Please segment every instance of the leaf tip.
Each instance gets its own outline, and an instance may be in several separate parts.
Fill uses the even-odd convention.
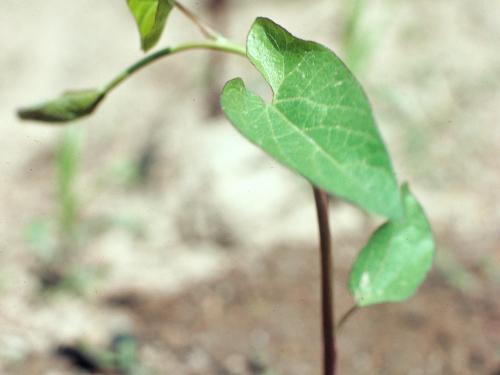
[[[142,52],[147,53],[152,47],[152,45],[148,45],[150,44],[144,42],[144,40],[141,40],[141,48]]]
[[[435,247],[431,228],[424,211],[415,197],[411,192],[408,184],[404,183],[401,187],[402,203],[404,211],[403,219],[388,221],[378,228],[361,251],[352,267],[349,279],[349,288],[358,306],[362,307],[379,303],[400,302],[412,297],[424,280],[432,265]]]
[[[145,53],[155,46],[159,40],[164,30],[167,19],[176,1],[170,0],[127,0],[128,6],[135,20],[140,36],[141,44],[141,48]]]
[[[254,22],[254,25],[265,25],[271,23],[271,24],[275,24],[276,23],[269,18],[260,16],[256,18]]]
[[[231,102],[234,101],[245,88],[244,81],[240,78],[235,78],[228,81],[224,86],[220,97],[220,101],[221,107],[224,113],[226,114],[227,108],[231,106]]]
[[[102,90],[94,89],[84,90],[67,92],[52,100],[35,105],[21,108],[17,110],[17,115],[20,119],[52,123],[63,123],[73,121],[92,113],[105,96],[105,94]]]
[[[227,82],[226,83],[223,88],[223,93],[227,91],[235,90],[240,91],[240,90],[245,88],[245,85],[243,80],[241,80],[243,79],[238,77],[232,79]]]

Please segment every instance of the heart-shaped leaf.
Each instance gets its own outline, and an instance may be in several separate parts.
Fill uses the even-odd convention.
[[[435,248],[431,229],[422,208],[405,184],[402,189],[402,199],[404,204],[405,216],[399,220],[385,223],[374,233],[368,243],[361,251],[352,268],[349,281],[349,288],[358,306],[365,306],[380,303],[401,301],[410,297],[424,280],[428,271],[431,267]]]
[[[159,40],[163,31],[169,14],[172,9],[174,4],[173,0],[127,0],[128,5],[136,21],[139,31],[141,39],[141,46],[144,51],[147,51],[153,47]]]
[[[297,38],[269,19],[257,18],[248,35],[247,52],[249,58],[270,85],[275,95],[271,104],[246,89],[241,79],[230,80],[225,86],[221,100],[223,110],[235,127],[246,137],[280,162],[308,179],[315,185],[357,204],[367,210],[391,218],[398,218],[402,212],[399,191],[387,151],[376,127],[369,103],[360,85],[352,74],[334,53],[322,45]]]
[[[26,120],[32,120],[46,122],[69,122],[92,113],[97,106],[104,97],[106,93],[99,89],[89,89],[87,90],[71,91],[63,94],[57,98],[31,107],[22,108],[18,112],[19,117]]]

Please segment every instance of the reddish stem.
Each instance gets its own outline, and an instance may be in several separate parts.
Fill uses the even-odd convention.
[[[336,371],[336,362],[337,358],[336,351],[334,317],[334,303],[332,285],[332,253],[330,232],[329,225],[328,204],[329,198],[326,192],[316,187],[313,187],[316,206],[320,239],[321,286],[322,320],[323,348],[323,375],[334,375]]]

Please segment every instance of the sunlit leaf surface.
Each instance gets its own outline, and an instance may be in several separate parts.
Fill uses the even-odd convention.
[[[349,282],[349,286],[358,306],[365,306],[378,303],[402,301],[410,297],[424,280],[428,271],[431,267],[435,248],[431,229],[422,208],[419,204],[406,185],[402,188],[405,215],[402,219],[384,224],[374,233],[367,245],[363,248],[353,266]]]
[[[233,79],[225,85],[221,100],[223,110],[235,127],[247,138],[283,164],[310,180],[313,184],[352,202],[369,211],[391,218],[398,218],[402,212],[398,187],[387,151],[376,127],[369,103],[359,83],[337,56],[324,46],[297,38],[269,19],[258,18],[253,25],[247,39],[247,53],[249,58],[270,85],[274,93],[273,103],[266,103],[262,98],[247,90],[241,79]]]

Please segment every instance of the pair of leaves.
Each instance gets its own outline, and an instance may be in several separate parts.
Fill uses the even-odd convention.
[[[376,127],[369,103],[359,83],[337,56],[330,50],[316,43],[299,39],[268,19],[259,18],[252,27],[247,39],[247,55],[272,88],[274,96],[271,103],[267,103],[260,97],[246,89],[242,79],[234,79],[226,84],[221,100],[223,110],[235,127],[246,137],[278,161],[305,177],[313,184],[354,203],[365,209],[391,219],[375,233],[360,254],[354,265],[349,286],[359,306],[405,299],[412,295],[423,280],[431,265],[434,248],[430,227],[423,211],[407,186],[402,188],[402,200],[388,154]]]
[[[141,39],[141,46],[144,51],[147,51],[153,47],[158,41],[162,34],[168,17],[175,3],[174,0],[127,0],[127,3],[131,12],[135,18]]]

